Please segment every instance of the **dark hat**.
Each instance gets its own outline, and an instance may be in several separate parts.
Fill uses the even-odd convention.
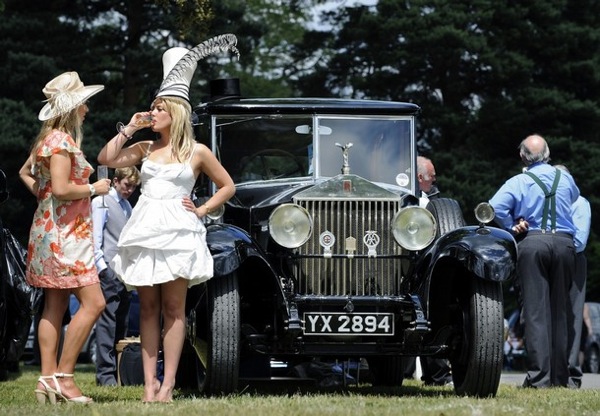
[[[211,80],[209,85],[210,91],[210,100],[216,100],[226,98],[241,97],[240,80],[237,78],[227,78],[225,79],[221,79]]]

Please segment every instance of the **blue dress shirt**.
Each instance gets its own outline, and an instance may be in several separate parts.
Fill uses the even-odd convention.
[[[102,196],[97,196],[92,199],[91,205],[93,226],[92,230],[94,246],[94,258],[98,273],[107,268],[107,265],[104,259],[104,253],[102,249],[104,236],[104,225],[108,219],[108,209],[104,208],[101,208],[102,202]],[[113,197],[121,206],[127,218],[131,213],[131,207],[128,201],[121,197],[114,187],[111,187],[108,194],[104,197]],[[124,207],[122,202],[130,206],[128,208]]]
[[[583,252],[585,250],[590,231],[591,223],[591,209],[589,201],[581,195],[572,206],[572,215],[576,230],[574,238],[575,248],[577,253]]]
[[[509,178],[505,183],[489,201],[496,211],[496,221],[502,225],[505,229],[510,230],[516,224],[518,219],[522,218],[528,222],[530,230],[541,230],[543,212],[545,197],[544,193],[531,177],[522,173]],[[562,170],[556,194],[556,231],[575,235],[576,229],[572,216],[572,206],[580,195],[579,190],[570,174]],[[539,162],[529,166],[528,171],[536,175],[546,186],[549,190],[552,186],[557,169],[544,162]],[[551,222],[549,218],[546,229],[550,232]]]

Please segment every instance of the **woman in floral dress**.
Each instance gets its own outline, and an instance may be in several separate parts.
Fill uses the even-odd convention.
[[[96,194],[103,195],[108,193],[110,183],[107,178],[90,185],[89,178],[94,170],[85,158],[80,148],[82,137],[82,124],[88,109],[85,100],[103,89],[103,85],[84,86],[76,72],[67,72],[51,80],[43,90],[48,100],[38,116],[43,123],[40,132],[33,145],[30,155],[19,172],[22,181],[38,200],[38,206],[35,212],[29,237],[26,276],[29,285],[44,288],[44,307],[37,332],[41,358],[41,376],[34,392],[39,403],[62,401],[89,403],[92,399],[83,395],[75,383],[73,374],[78,356],[95,322],[104,308],[104,301],[94,261],[90,209],[90,197]],[[81,306],[68,325],[59,361],[58,352],[63,317],[68,307],[71,293],[77,297]]]

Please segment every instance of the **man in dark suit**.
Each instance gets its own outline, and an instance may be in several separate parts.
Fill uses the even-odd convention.
[[[442,386],[452,383],[452,378],[450,365],[447,359],[427,357],[419,357],[422,371],[422,375],[421,379],[425,385],[438,385]],[[419,188],[421,192],[420,205],[426,207],[430,199],[439,197],[439,191],[436,185],[436,173],[435,168],[431,160],[423,156],[417,156],[417,173]],[[416,357],[406,357],[404,360],[405,371],[404,378],[411,378],[416,370]]]

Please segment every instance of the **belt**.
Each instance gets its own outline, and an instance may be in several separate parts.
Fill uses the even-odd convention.
[[[526,235],[543,235],[558,236],[567,237],[573,239],[573,235],[569,233],[565,232],[554,232],[550,231],[534,230],[530,230],[526,232]]]

